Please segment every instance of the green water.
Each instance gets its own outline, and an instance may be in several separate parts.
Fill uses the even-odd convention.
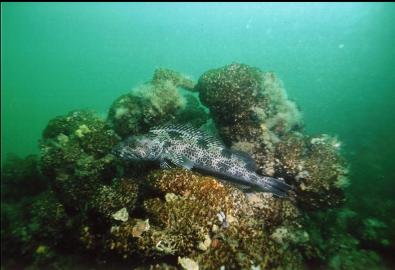
[[[326,133],[337,136],[343,142],[342,149],[351,166],[352,181],[349,203],[368,216],[376,214],[389,219],[389,213],[381,213],[376,204],[379,200],[388,201],[394,210],[395,186],[394,159],[395,145],[395,3],[279,4],[241,4],[123,3],[113,4],[105,3],[91,4],[85,3],[65,4],[1,3],[1,160],[10,152],[23,156],[38,152],[38,140],[49,119],[75,109],[91,108],[105,116],[109,107],[115,98],[150,79],[155,68],[164,67],[180,71],[196,79],[207,70],[235,62],[239,62],[275,72],[283,82],[289,97],[299,105],[302,111],[307,132],[314,134]]]

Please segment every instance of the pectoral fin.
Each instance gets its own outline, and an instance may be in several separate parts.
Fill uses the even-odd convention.
[[[164,159],[160,160],[160,168],[163,169],[171,169],[173,167],[168,160]]]
[[[194,162],[185,157],[186,156],[171,154],[173,155],[170,155],[169,159],[171,162],[172,163],[177,166],[180,167],[190,170],[193,168],[194,164]]]

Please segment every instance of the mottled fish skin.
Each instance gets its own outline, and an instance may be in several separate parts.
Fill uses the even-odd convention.
[[[291,188],[284,181],[270,177],[261,176],[255,173],[255,164],[253,160],[245,154],[241,154],[226,148],[218,139],[190,126],[180,125],[165,125],[159,127],[153,128],[145,135],[130,138],[118,146],[116,153],[124,159],[156,160],[160,161],[162,168],[169,168],[174,165],[188,169],[192,169],[209,174],[258,190],[269,192],[281,197],[287,196],[287,191]]]

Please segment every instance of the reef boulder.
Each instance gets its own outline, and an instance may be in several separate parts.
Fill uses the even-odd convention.
[[[110,182],[114,176],[116,168],[113,156],[110,154],[113,147],[119,141],[119,137],[109,128],[105,122],[93,113],[88,111],[74,111],[65,116],[59,116],[49,122],[43,133],[43,138],[41,142],[41,156],[40,167],[42,172],[49,180],[51,186],[57,194],[60,200],[67,207],[73,209],[84,209],[87,202],[101,184]]]

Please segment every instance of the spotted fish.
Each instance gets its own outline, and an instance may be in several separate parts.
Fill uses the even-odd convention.
[[[259,191],[270,192],[280,197],[286,197],[291,187],[282,180],[271,177],[258,175],[256,172],[256,166],[254,161],[248,154],[241,152],[232,150],[224,146],[222,142],[215,137],[208,134],[201,130],[188,125],[167,124],[167,125],[152,128],[147,134],[129,137],[114,148],[114,153],[123,159],[128,160],[151,161],[159,161],[161,168],[181,167],[217,177],[223,180],[230,181],[236,184],[243,189],[250,189]]]

